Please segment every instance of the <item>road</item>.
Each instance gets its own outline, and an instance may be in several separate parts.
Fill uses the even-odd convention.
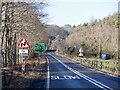
[[[88,68],[81,65],[75,63],[67,59],[60,56],[58,56],[52,53],[48,53],[46,56],[49,62],[48,69],[48,77],[47,88],[54,89],[54,88],[59,89],[74,89],[72,90],[76,89],[78,90],[78,89],[82,90],[86,89],[86,90],[90,89],[95,90],[120,90],[120,84],[119,86],[118,82],[120,78],[118,77],[113,76],[102,73]]]

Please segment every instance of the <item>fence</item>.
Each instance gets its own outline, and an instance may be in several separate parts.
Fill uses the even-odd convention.
[[[118,61],[116,60],[102,60],[98,59],[97,61],[97,59],[95,60],[87,58],[77,58],[76,62],[77,60],[77,63],[79,63],[85,66],[96,69],[102,71],[113,74],[118,75],[120,76],[120,72],[119,74],[120,69],[120,65]]]

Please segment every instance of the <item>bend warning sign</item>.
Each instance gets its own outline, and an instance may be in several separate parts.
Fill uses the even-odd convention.
[[[22,38],[20,41],[20,42],[17,47],[17,48],[22,49],[20,48],[25,49],[29,49],[30,47],[30,46],[26,38]]]

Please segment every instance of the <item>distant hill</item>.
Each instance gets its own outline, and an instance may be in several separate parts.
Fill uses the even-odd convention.
[[[67,31],[68,31],[73,27],[69,24],[67,24],[62,27],[62,28]]]
[[[68,33],[71,27],[71,25],[67,25],[69,24],[66,25],[62,27],[57,26],[59,25],[47,25],[45,26],[49,37],[47,37],[51,39],[50,43],[49,41],[48,44],[49,49],[55,49],[62,47],[62,46],[59,47],[59,45],[62,45],[64,44],[60,42],[65,41],[66,38],[68,37],[69,33]],[[57,46],[58,46],[58,47],[57,48]]]
[[[66,30],[62,27],[60,27],[56,25],[46,25],[46,28],[48,32],[49,36],[54,36],[56,40],[57,39],[65,39],[68,35],[68,30]]]

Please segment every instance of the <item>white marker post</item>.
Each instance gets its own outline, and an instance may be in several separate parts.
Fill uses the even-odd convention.
[[[81,47],[79,50],[79,57],[83,57],[84,56],[83,53],[83,49]]]

